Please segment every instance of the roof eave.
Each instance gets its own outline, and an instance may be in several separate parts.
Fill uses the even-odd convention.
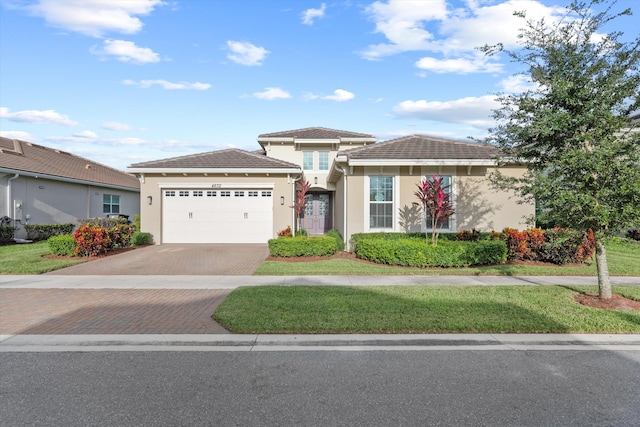
[[[47,174],[4,168],[0,168],[0,172],[4,172],[12,174],[18,174],[22,176],[27,176],[35,178],[47,179],[52,180],[93,186],[107,188],[131,191],[140,192],[140,189],[136,187],[130,187],[119,185],[86,180],[63,177]]]
[[[213,174],[217,174],[230,173],[235,174],[250,173],[259,174],[274,173],[278,174],[299,173],[303,170],[300,168],[183,168],[150,168],[138,167],[136,168],[127,168],[127,173],[148,174],[163,174],[161,173],[179,174],[183,173],[200,174],[208,173]]]
[[[349,166],[495,166],[498,162],[494,159],[351,159],[346,159],[344,155],[342,161],[347,161]]]

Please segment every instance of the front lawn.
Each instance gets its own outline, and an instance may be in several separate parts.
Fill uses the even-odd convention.
[[[590,264],[559,266],[551,264],[537,265],[516,265],[506,264],[502,265],[439,269],[398,267],[366,263],[355,260],[337,258],[318,261],[308,262],[264,261],[255,271],[254,275],[494,275],[507,276],[548,275],[567,276],[571,275],[586,276],[596,276],[596,271],[595,261]],[[640,276],[640,244],[627,240],[613,239],[606,242],[608,263],[611,275],[624,276]]]
[[[87,262],[87,258],[65,259],[53,259],[43,258],[50,253],[49,247],[46,241],[42,242],[27,244],[17,244],[4,246],[0,246],[0,274],[40,274],[83,262]]]
[[[574,295],[579,292],[597,293],[597,287],[532,286],[380,286],[358,287],[310,286],[266,286],[262,287],[245,287],[234,290],[220,305],[214,313],[215,320],[234,333],[292,334],[417,333],[640,333],[640,311],[617,311],[598,309],[582,306],[574,301]],[[616,287],[613,292],[640,301],[640,287]]]

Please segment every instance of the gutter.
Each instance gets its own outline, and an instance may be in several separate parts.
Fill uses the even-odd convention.
[[[12,169],[4,168],[0,168],[0,170],[5,172],[14,173],[17,175],[39,178],[57,181],[74,183],[94,186],[95,187],[124,190],[127,191],[140,192],[139,188],[98,182],[72,178],[68,178],[59,176],[29,172],[21,171]]]

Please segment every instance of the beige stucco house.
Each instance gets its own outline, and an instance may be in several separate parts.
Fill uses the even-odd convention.
[[[293,207],[297,180],[307,180],[311,186],[305,209],[303,228],[311,234],[321,234],[333,228],[338,230],[348,242],[353,233],[377,231],[425,231],[427,226],[414,205],[416,185],[423,176],[446,176],[456,213],[443,226],[443,232],[474,228],[487,231],[509,227],[524,228],[526,218],[534,215],[534,205],[518,203],[511,195],[491,188],[486,177],[496,166],[496,148],[479,144],[415,135],[378,143],[373,135],[316,127],[258,135],[260,150],[254,152],[230,149],[134,164],[126,170],[140,178],[142,230],[152,233],[157,243],[264,243],[289,226],[295,228],[296,221]],[[502,173],[521,175],[526,170],[521,165],[502,167]]]
[[[26,233],[23,226],[27,224],[56,224],[71,223],[76,224],[78,219],[124,215],[133,216],[139,214],[140,198],[140,183],[134,176],[67,152],[19,140],[0,137],[0,217],[7,217],[11,219],[11,224],[19,228],[15,234],[15,238],[26,238]]]

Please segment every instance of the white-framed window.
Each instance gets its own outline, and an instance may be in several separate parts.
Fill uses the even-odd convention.
[[[452,190],[453,186],[453,181],[452,176],[446,175],[442,175],[443,179],[443,183],[441,184],[445,187],[445,191],[449,196],[449,200],[451,205],[455,210]],[[449,231],[452,230],[453,222],[453,217],[455,215],[450,216],[441,222],[437,230]],[[424,227],[426,231],[432,231],[432,219],[430,215],[425,214],[425,222]],[[433,178],[430,176],[426,177],[422,177],[430,180]]]
[[[303,151],[303,170],[313,170],[314,164],[314,152],[312,151]]]
[[[193,190],[193,196],[196,197],[203,197],[203,191],[199,190],[195,190],[194,192]]]
[[[328,171],[329,169],[329,152],[327,151],[320,151],[319,154],[319,165],[318,169],[321,171]]]
[[[217,195],[217,191],[213,191],[209,190],[208,192],[207,190],[207,197],[216,197]]]
[[[272,192],[270,191],[262,191],[261,195],[263,196],[261,197],[272,197]]]
[[[369,176],[369,195],[368,199],[369,217],[369,229],[393,229],[394,207],[394,176]]]
[[[231,192],[229,191],[220,191],[220,196],[223,197],[229,197],[231,196]]]
[[[165,192],[165,196],[168,197],[175,197],[176,195],[175,190],[166,190]]]
[[[182,191],[179,191],[179,197],[188,197],[189,195],[189,191],[184,190],[180,190]]]
[[[243,191],[235,191],[234,194],[235,197],[243,197],[245,196],[245,192]]]
[[[103,194],[103,213],[108,214],[120,214],[120,195]]]
[[[258,191],[248,191],[248,196],[251,197],[258,197]]]

